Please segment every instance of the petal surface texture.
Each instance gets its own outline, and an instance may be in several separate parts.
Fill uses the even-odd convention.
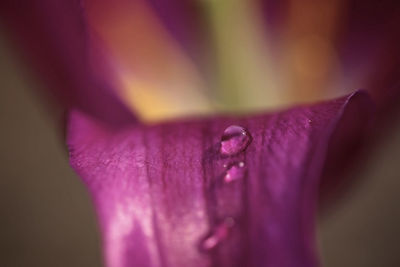
[[[368,95],[360,91],[349,96],[315,105],[299,107],[276,113],[243,117],[219,117],[168,122],[149,126],[134,125],[120,129],[110,128],[80,112],[70,112],[67,138],[71,164],[87,185],[98,213],[106,266],[113,267],[144,266],[199,266],[319,266],[315,241],[315,218],[320,180],[332,136],[338,124],[350,110],[362,118],[370,108]],[[220,150],[221,135],[229,125],[238,125],[245,128],[251,136],[251,142],[243,152],[232,156],[221,155]],[[223,182],[227,167],[239,162],[245,169],[244,175],[232,182]]]

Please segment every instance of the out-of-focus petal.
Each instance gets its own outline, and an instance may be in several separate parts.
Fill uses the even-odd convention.
[[[9,35],[16,45],[18,52],[22,51],[22,56],[30,62],[34,72],[50,89],[50,95],[55,97],[59,102],[68,108],[77,108],[94,116],[110,123],[119,124],[129,122],[133,120],[132,114],[122,103],[111,88],[110,80],[107,73],[95,73],[91,65],[91,57],[95,54],[97,67],[103,63],[100,50],[90,48],[91,42],[80,2],[76,0],[70,1],[36,0],[28,1],[10,1],[6,0],[0,2],[0,20],[4,30]]]
[[[85,0],[85,12],[90,30],[101,42],[102,47],[107,55],[107,62],[112,68],[115,74],[114,80],[116,84],[115,88],[124,103],[136,111],[139,116],[147,120],[156,120],[192,114],[204,113],[210,110],[210,104],[205,92],[210,88],[206,83],[197,63],[183,47],[181,43],[175,38],[149,1],[143,0]],[[204,56],[199,55],[203,60]]]
[[[289,86],[281,85],[280,89],[287,88],[290,97],[297,101],[324,98],[328,96],[340,95],[351,91],[355,88],[363,88],[368,90],[376,101],[379,110],[393,109],[398,101],[400,93],[398,74],[400,69],[400,58],[397,45],[400,40],[400,4],[396,1],[391,0],[375,1],[368,0],[364,1],[358,0],[313,1],[289,0],[278,1],[274,0],[257,0],[263,11],[265,26],[265,30],[269,36],[268,40],[275,56],[274,61]],[[384,112],[387,117],[389,112]]]
[[[207,54],[207,48],[210,49],[211,35],[207,20],[207,13],[205,9],[205,2],[194,0],[148,0],[148,1],[160,18],[168,31],[181,45],[190,56],[198,62],[204,62],[204,58]]]
[[[337,45],[344,71],[348,79],[353,79],[360,84],[358,85],[369,90],[377,101],[378,106],[389,100],[393,92],[393,87],[399,82],[398,77],[394,73],[399,73],[400,61],[398,50],[396,44],[400,39],[400,32],[398,26],[400,22],[400,4],[396,1],[388,0],[378,1],[369,1],[351,0],[344,3],[341,19],[341,26],[338,32]],[[395,88],[398,92],[399,85]]]
[[[369,108],[366,94],[362,92],[339,99],[315,105],[295,108],[278,113],[237,118],[225,117],[169,122],[153,126],[135,125],[118,130],[112,129],[80,112],[70,112],[67,140],[70,152],[70,162],[87,186],[93,199],[99,218],[106,263],[108,267],[150,266],[317,266],[314,222],[318,196],[319,183],[330,140],[339,122],[344,121],[346,117],[363,122]],[[225,128],[233,124],[245,127],[252,137],[252,141],[245,151],[229,158],[220,154],[220,140]],[[231,221],[229,229],[223,234],[224,238],[214,249],[207,251],[201,249],[201,241],[227,219]],[[226,166],[239,161],[244,162],[246,170],[244,178],[228,183],[223,182]]]

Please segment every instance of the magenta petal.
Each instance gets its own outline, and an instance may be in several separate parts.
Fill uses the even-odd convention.
[[[362,115],[369,109],[366,93],[359,92],[350,96],[312,106],[295,108],[278,113],[240,118],[224,117],[209,119],[164,123],[154,126],[134,126],[116,131],[112,130],[79,112],[71,112],[69,121],[68,136],[71,164],[86,184],[93,198],[100,222],[106,265],[110,267],[149,266],[318,266],[315,242],[315,215],[318,197],[319,182],[330,138],[337,125],[345,116]],[[244,152],[231,157],[219,154],[221,135],[229,125],[239,125],[246,128],[253,139]],[[226,166],[238,161],[246,163],[246,171],[244,177],[228,183],[223,182]],[[209,251],[200,243],[207,239]],[[215,239],[209,238],[213,234],[221,241],[215,245]]]

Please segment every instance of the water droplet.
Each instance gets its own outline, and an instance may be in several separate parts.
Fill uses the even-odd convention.
[[[232,125],[225,129],[221,139],[221,153],[225,155],[234,155],[246,149],[249,144],[251,140],[251,137],[249,133],[248,133],[246,129],[240,126]]]
[[[218,244],[227,238],[231,229],[235,224],[234,218],[228,217],[221,223],[216,227],[213,230],[210,235],[205,238],[202,242],[201,245],[201,249],[207,251],[214,249]]]
[[[245,173],[245,164],[244,162],[240,162],[230,166],[226,172],[226,173],[224,177],[224,181],[227,183],[234,182],[232,181],[238,180],[243,178]]]

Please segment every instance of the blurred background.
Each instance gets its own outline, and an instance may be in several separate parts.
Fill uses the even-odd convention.
[[[96,1],[87,0],[90,22],[117,63],[116,83],[121,89],[120,93],[128,107],[134,108],[143,119],[154,120],[190,114],[201,114],[218,111],[240,111],[279,108],[301,102],[308,102],[340,95],[363,86],[386,88],[384,77],[392,77],[393,64],[391,60],[400,57],[398,49],[399,19],[388,20],[382,29],[379,21],[398,13],[399,9],[389,8],[390,16],[385,14],[387,7],[366,0],[364,13],[352,13],[353,6],[344,1],[328,1],[318,5],[315,1],[291,1],[289,19],[283,23],[271,13],[270,27],[276,26],[279,32],[270,31],[269,40],[263,40],[252,5],[245,8],[237,0],[231,6],[210,1],[210,19],[214,26],[213,38],[218,62],[216,69],[202,62],[203,71],[216,72],[218,77],[210,77],[211,84],[205,85],[200,82],[187,58],[183,57],[172,42],[163,38],[159,28],[144,10],[140,8],[141,21],[126,20],[121,10],[97,9],[90,5]],[[48,106],[37,92],[44,91],[44,85],[16,54],[16,48],[5,36],[5,28],[0,28],[0,267],[72,267],[101,267],[100,239],[89,197],[82,183],[69,166],[59,114]],[[400,202],[400,118],[394,118],[382,131],[381,138],[372,148],[372,153],[347,179],[357,179],[358,183],[319,218],[319,241],[323,264],[328,267],[400,266],[400,211],[398,207]],[[137,42],[135,37],[125,39],[125,31],[115,33],[98,21],[113,22],[111,29],[135,29],[138,23],[150,31],[144,38],[140,53],[129,56],[132,52],[128,47]],[[137,77],[129,76],[137,61],[142,66]],[[348,45],[334,45],[341,39],[351,40]],[[199,52],[203,47],[192,47],[189,41],[188,48]],[[173,67],[168,73],[162,72],[170,63]],[[162,81],[172,87],[165,91]],[[272,7],[278,14],[281,7]],[[261,60],[259,54],[268,55]],[[349,27],[344,26],[345,22],[351,22]],[[159,51],[154,56],[151,49]],[[268,48],[261,46],[266,41]],[[372,91],[376,95],[380,96],[380,92]],[[361,28],[367,31],[356,32]]]

